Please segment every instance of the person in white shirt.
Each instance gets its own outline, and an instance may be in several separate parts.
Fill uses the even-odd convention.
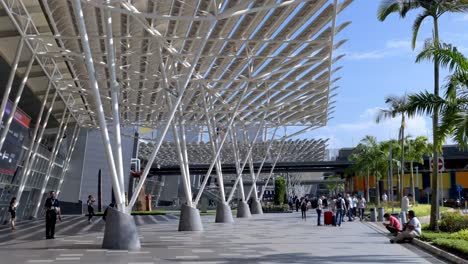
[[[364,197],[361,197],[358,202],[358,207],[360,214],[360,219],[361,221],[364,220],[364,213],[366,206],[366,201]]]
[[[353,209],[353,201],[350,195],[348,193],[346,198],[347,200],[346,205],[347,203],[348,217],[348,221],[352,221],[354,220]]]
[[[386,193],[385,192],[382,196],[382,201],[385,203],[387,203],[388,197]]]
[[[412,194],[408,194],[408,195],[403,197],[402,199],[401,210],[401,217],[402,223],[406,223],[406,219],[408,218],[408,211],[410,207],[410,199],[412,199]]]
[[[353,207],[353,216],[356,217],[357,215],[358,200],[355,195],[352,195]]]
[[[412,239],[416,237],[420,237],[421,235],[421,225],[419,220],[415,217],[415,213],[412,210],[408,212],[408,216],[410,220],[406,225],[403,232],[402,230],[402,232],[398,234],[396,238],[390,240],[391,243],[395,243],[395,242],[399,243],[403,242],[408,239]]]
[[[317,226],[321,226],[321,218],[323,207],[323,202],[324,196],[322,196],[318,198],[317,202],[317,206],[316,210],[317,214]]]

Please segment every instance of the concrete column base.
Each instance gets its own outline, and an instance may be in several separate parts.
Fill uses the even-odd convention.
[[[260,202],[261,201],[259,201],[255,199],[252,200],[251,209],[251,214],[263,214],[262,206]]]
[[[113,208],[108,208],[107,212],[105,228],[104,236],[102,246],[102,248],[106,249],[121,250],[137,250],[141,248],[138,231],[134,220],[133,216],[120,212]]]
[[[244,201],[240,202],[239,203],[237,209],[237,218],[250,218],[251,216],[250,210],[248,204]]]
[[[218,203],[216,210],[216,214],[215,223],[232,223],[234,222],[231,209],[229,205],[225,202],[221,202],[223,203]]]
[[[179,226],[178,230],[181,231],[203,231],[203,226],[201,220],[200,213],[198,209],[194,208],[184,204],[181,208],[181,213],[179,222]]]

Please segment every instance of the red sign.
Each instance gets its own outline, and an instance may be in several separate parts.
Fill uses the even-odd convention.
[[[32,119],[21,110],[22,109],[16,108],[16,110],[14,114],[14,119],[23,126],[27,128],[29,128],[31,120]],[[11,109],[12,106],[10,101],[8,101],[7,104],[5,111],[6,116],[10,115]]]
[[[439,157],[438,160],[438,171],[440,172],[444,170],[445,170],[444,165],[444,159],[443,157]],[[434,167],[433,166],[433,158],[430,158],[430,168]]]

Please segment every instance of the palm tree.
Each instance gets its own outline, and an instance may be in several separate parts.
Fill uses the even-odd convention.
[[[382,0],[378,10],[378,19],[383,22],[389,14],[398,13],[401,18],[405,18],[409,11],[418,9],[422,11],[417,17],[413,24],[412,44],[413,50],[416,46],[416,42],[419,30],[421,25],[426,18],[433,18],[433,43],[438,47],[439,39],[439,30],[438,19],[444,14],[450,12],[457,12],[459,13],[468,11],[468,0]],[[439,142],[438,135],[436,128],[439,122],[439,112],[437,106],[434,106],[435,110],[433,116],[433,159],[438,161],[438,150],[436,142]],[[431,210],[430,229],[434,230],[438,230],[437,216],[438,212],[438,199],[433,199]],[[434,96],[439,96],[439,59],[436,55],[434,58]],[[437,175],[437,162],[434,161],[432,171],[432,179],[433,193],[434,197],[437,197],[437,191],[438,183],[436,175]]]
[[[350,160],[355,162],[354,168],[358,171],[363,172],[367,172],[366,183],[367,200],[369,201],[369,178],[370,174],[374,175],[375,184],[376,190],[376,203],[380,206],[380,198],[379,181],[385,173],[387,169],[387,153],[383,149],[382,144],[378,143],[375,137],[369,136],[365,136],[360,142],[356,148],[354,153],[350,156]]]
[[[403,187],[402,186],[402,178],[404,174],[404,156],[405,120],[406,109],[407,99],[407,95],[399,97],[397,96],[387,96],[385,99],[385,103],[389,105],[389,109],[381,109],[377,115],[376,122],[378,123],[384,119],[394,118],[399,115],[401,115],[401,123],[399,133],[399,138],[401,146],[400,160],[401,168],[401,173],[399,173],[398,182],[398,197],[401,197]]]
[[[424,163],[423,156],[431,154],[432,144],[429,144],[427,138],[423,136],[419,136],[413,139],[409,137],[406,138],[406,145],[408,146],[406,155],[407,159],[410,163],[410,171],[411,175],[410,184],[411,194],[413,194],[413,205],[415,202],[416,196],[415,196],[414,173],[413,174],[414,168],[414,162]]]

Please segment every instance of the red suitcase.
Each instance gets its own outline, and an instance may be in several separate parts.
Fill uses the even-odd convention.
[[[331,211],[328,211],[324,212],[324,224],[327,225],[332,225],[333,223],[333,213]]]

